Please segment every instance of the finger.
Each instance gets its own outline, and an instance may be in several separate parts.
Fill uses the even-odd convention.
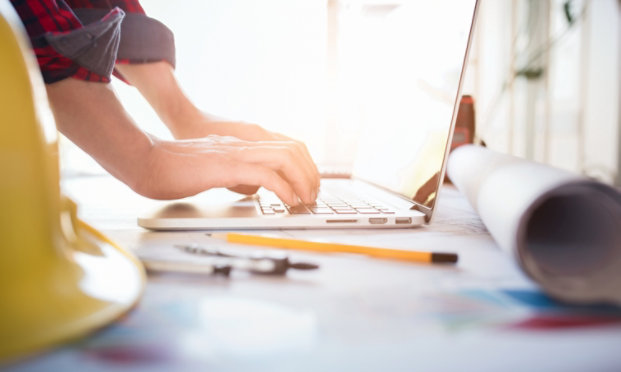
[[[275,171],[265,166],[238,162],[236,165],[229,167],[228,177],[223,178],[227,184],[221,186],[228,187],[235,187],[239,185],[260,185],[276,194],[281,200],[290,205],[294,206],[299,204],[299,198],[288,182]]]
[[[289,139],[290,140],[283,142],[290,146],[292,146],[295,150],[300,158],[304,159],[305,170],[312,181],[312,186],[314,190],[315,196],[313,199],[313,202],[318,192],[320,182],[320,176],[317,167],[313,161],[307,148],[302,142]],[[281,137],[287,138],[285,135]]]
[[[318,169],[317,166],[313,160],[307,147],[304,143],[299,141],[294,141],[297,143],[306,159],[311,164],[312,168],[313,175],[316,183],[315,183],[317,188],[319,188],[320,184],[320,174]]]
[[[295,146],[283,146],[282,143],[279,145],[250,147],[240,151],[237,155],[236,160],[266,166],[275,171],[280,173],[289,183],[298,196],[306,203],[313,203],[316,197],[316,189],[313,177],[304,159]]]
[[[251,195],[256,194],[260,186],[248,185],[237,185],[239,186],[229,187],[229,190],[234,191],[234,192],[246,195]]]
[[[296,154],[296,159],[302,159],[303,166],[305,167],[304,169],[311,181],[311,187],[316,195],[319,187],[319,174],[315,165],[307,150],[305,145],[298,141],[288,141],[287,145],[293,148],[293,150]],[[316,196],[311,199],[314,201]]]
[[[320,184],[320,174],[318,169],[310,154],[306,145],[302,142],[294,139],[285,135],[278,133],[272,132],[273,139],[284,141],[291,141],[296,143],[300,147],[302,152],[307,160],[312,166],[314,175],[315,175],[317,189]]]
[[[252,142],[235,140],[237,141],[221,142],[215,147],[212,146],[212,150],[217,148],[231,154],[235,160],[267,165],[277,171],[283,172],[290,183],[295,184],[294,188],[305,201],[311,203],[316,199],[317,191],[317,176],[311,163],[307,161],[299,146],[292,141],[270,141]],[[310,188],[310,192],[303,191],[307,188]],[[231,149],[237,150],[233,153]]]
[[[315,190],[315,195],[318,192],[320,177],[317,167],[313,161],[307,148],[302,142],[294,140],[286,136],[276,133],[266,131],[260,127],[255,127],[270,135],[271,140],[266,140],[264,135],[263,141],[245,141],[235,137],[225,136],[209,136],[201,139],[196,143],[185,142],[185,146],[193,147],[197,146],[202,148],[204,141],[209,142],[210,147],[209,151],[222,146],[240,147],[257,146],[262,146],[268,144],[279,146],[286,146],[293,147],[298,152],[300,157],[304,159],[304,166],[307,172],[313,181],[312,184]],[[197,150],[194,147],[192,151]]]

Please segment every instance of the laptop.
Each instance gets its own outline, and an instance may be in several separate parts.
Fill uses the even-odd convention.
[[[340,78],[349,89],[349,99],[357,108],[355,137],[342,140],[356,142],[355,160],[350,174],[322,178],[320,190],[316,204],[293,207],[285,204],[269,191],[261,188],[256,195],[243,196],[224,189],[213,189],[189,198],[164,204],[149,214],[139,217],[138,224],[145,228],[155,230],[288,229],[337,228],[409,228],[429,223],[432,219],[443,180],[455,124],[479,0],[407,0],[381,9],[361,3],[359,11],[352,14],[355,39],[348,43],[347,34],[343,35],[342,66],[346,66]]]

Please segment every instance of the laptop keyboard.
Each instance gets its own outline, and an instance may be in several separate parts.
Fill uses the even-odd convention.
[[[316,202],[312,205],[306,205],[290,206],[277,199],[273,200],[259,199],[259,203],[262,214],[267,215],[290,214],[301,215],[299,214],[340,215],[357,215],[372,214],[394,214],[395,210],[375,201],[370,201],[357,198],[343,197],[338,197],[330,195],[320,195]]]

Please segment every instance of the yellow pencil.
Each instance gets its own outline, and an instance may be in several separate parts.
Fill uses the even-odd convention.
[[[223,240],[232,243],[272,247],[284,249],[301,250],[326,253],[349,253],[362,254],[376,258],[400,260],[404,261],[430,263],[449,263],[453,264],[457,262],[459,256],[455,253],[426,252],[372,247],[355,245],[309,241],[244,234],[232,233],[213,233],[208,235],[214,238]]]

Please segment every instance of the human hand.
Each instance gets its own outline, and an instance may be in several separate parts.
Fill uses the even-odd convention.
[[[180,131],[177,131],[176,136],[185,139],[202,137],[216,134],[222,136],[229,136],[248,141],[277,141],[294,142],[297,146],[301,148],[307,162],[311,164],[314,172],[319,174],[317,167],[313,161],[305,144],[301,142],[281,134],[269,131],[256,124],[224,120],[203,112],[198,112],[191,121],[185,123],[185,125],[179,125],[178,128],[184,128]],[[250,195],[256,193],[259,187],[250,185],[241,185],[234,187],[229,187],[230,190],[243,194]]]
[[[193,115],[191,123],[186,122],[185,125],[178,124],[178,127],[181,127],[178,132],[183,138],[194,138],[203,137],[212,134],[223,136],[230,136],[249,141],[278,140],[293,140],[290,138],[278,133],[269,131],[259,125],[245,122],[226,119],[221,118],[202,111],[199,111]]]
[[[229,136],[210,135],[206,137],[191,140],[165,141],[153,138],[153,146],[148,158],[147,170],[140,185],[136,186],[138,192],[149,197],[159,199],[172,199],[193,195],[213,187],[226,187],[243,191],[244,185],[261,186],[272,191],[287,204],[296,205],[301,201],[308,204],[315,201],[319,186],[319,175],[305,147],[298,142],[282,140],[270,141],[248,141]]]

